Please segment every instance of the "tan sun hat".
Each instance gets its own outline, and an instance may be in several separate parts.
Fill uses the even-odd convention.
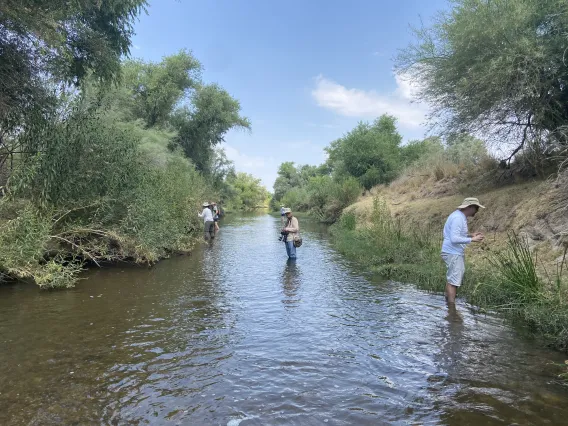
[[[209,207],[210,205],[210,203],[209,202],[205,202],[201,205],[204,207]]]
[[[463,209],[469,207],[467,206],[475,205],[479,207],[484,209],[486,207],[482,205],[481,205],[478,199],[477,198],[469,197],[470,198],[465,198],[460,206],[458,206],[458,209]]]
[[[284,208],[283,213],[292,213],[291,209],[289,208]]]

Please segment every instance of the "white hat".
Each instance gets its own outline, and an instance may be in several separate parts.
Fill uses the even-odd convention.
[[[289,208],[284,208],[283,213],[292,213],[291,209]]]
[[[470,198],[465,198],[461,205],[457,207],[459,208],[457,209],[463,209],[469,207],[467,206],[475,205],[479,207],[484,209],[485,208],[484,206],[480,204],[479,200],[477,198],[469,197]]]
[[[202,206],[205,207],[209,207],[210,206],[209,202],[204,202]]]

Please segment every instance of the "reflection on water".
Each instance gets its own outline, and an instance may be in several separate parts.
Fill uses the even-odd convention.
[[[295,307],[301,301],[298,297],[298,292],[301,280],[297,261],[294,259],[287,259],[284,270],[282,279],[283,287],[284,298],[282,300],[283,303],[289,307]]]
[[[33,286],[0,287],[0,425],[103,424],[324,425],[429,424],[465,425],[494,424],[566,424],[568,393],[553,380],[555,371],[550,362],[563,362],[562,355],[541,349],[517,335],[497,317],[473,315],[463,304],[448,312],[442,297],[423,293],[412,286],[382,281],[363,276],[329,247],[324,228],[302,221],[304,244],[298,250],[298,261],[289,263],[282,243],[277,242],[279,219],[264,215],[227,218],[213,243],[199,248],[192,256],[173,258],[149,269],[125,266],[89,272],[89,278],[71,291],[40,292]]]

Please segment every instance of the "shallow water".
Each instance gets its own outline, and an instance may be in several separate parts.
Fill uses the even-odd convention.
[[[265,214],[228,218],[211,246],[203,245],[190,256],[167,260],[151,268],[117,267],[89,272],[73,291],[42,292],[30,284],[0,288],[0,425],[102,424],[245,425],[315,425],[444,424],[449,425],[568,424],[568,391],[554,380],[558,370],[549,363],[564,361],[564,357],[524,338],[498,317],[474,315],[465,305],[458,305],[457,313],[448,313],[441,296],[424,293],[409,285],[380,281],[365,276],[330,248],[325,228],[300,219],[304,241],[297,263],[287,263],[283,244],[277,241],[279,220]]]

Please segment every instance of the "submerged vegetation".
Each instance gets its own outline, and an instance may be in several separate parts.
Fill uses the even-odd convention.
[[[239,103],[217,84],[203,84],[201,63],[188,51],[182,51],[157,63],[121,58],[129,53],[133,19],[145,9],[146,1],[139,0],[124,2],[49,2],[3,3],[0,15],[0,49],[3,54],[0,79],[3,83],[0,96],[0,279],[29,279],[44,288],[73,286],[84,264],[124,260],[150,264],[174,252],[187,252],[201,234],[202,225],[197,215],[200,203],[211,198],[222,200],[227,208],[244,209],[257,207],[266,201],[267,193],[258,180],[244,173],[237,173],[219,145],[228,131],[235,128],[250,129],[250,120],[241,116]],[[53,34],[54,23],[66,31]]]

